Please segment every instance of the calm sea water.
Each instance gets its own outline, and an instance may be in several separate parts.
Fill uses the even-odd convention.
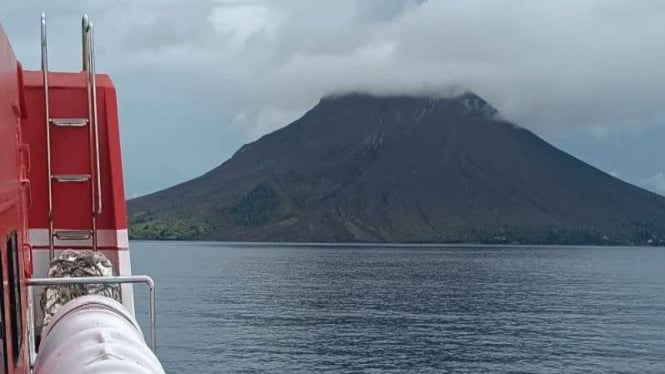
[[[394,247],[366,246],[361,247],[269,245],[175,242],[131,242],[134,272],[151,274],[157,282],[158,353],[168,373],[319,373],[387,373],[455,372],[460,373],[665,373],[665,249],[661,248]],[[144,316],[145,300],[137,288],[138,310]]]

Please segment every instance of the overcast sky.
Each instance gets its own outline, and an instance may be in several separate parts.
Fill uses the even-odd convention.
[[[512,0],[439,1],[359,0],[282,1],[240,0],[70,0],[48,1],[0,0],[0,19],[24,67],[36,69],[39,65],[39,15],[44,10],[48,15],[50,61],[52,70],[80,70],[80,14],[87,12],[96,26],[97,69],[110,73],[118,89],[127,197],[133,197],[157,190],[199,175],[225,161],[238,147],[301,116],[325,94],[359,89],[379,93],[407,93],[438,92],[452,85],[472,89],[499,109],[502,115],[589,163],[623,179],[665,194],[665,0],[568,0],[546,1]]]

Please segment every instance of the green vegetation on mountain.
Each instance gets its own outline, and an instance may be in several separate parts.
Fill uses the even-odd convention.
[[[205,222],[200,222],[184,219],[170,218],[172,219],[154,219],[136,222],[132,222],[130,226],[131,238],[136,239],[187,240],[198,240],[205,239],[209,233],[211,226]]]
[[[230,212],[232,222],[238,225],[259,225],[267,223],[276,211],[279,204],[279,198],[277,192],[270,186],[266,184],[259,184],[247,193],[237,204],[232,207]]]

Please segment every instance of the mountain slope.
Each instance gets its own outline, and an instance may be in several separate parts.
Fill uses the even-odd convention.
[[[468,93],[454,98],[441,98],[352,94],[327,97],[297,121],[242,147],[233,157],[205,175],[174,187],[128,202],[132,236],[147,238],[178,238],[273,241],[473,242],[572,243],[636,243],[657,242],[665,236],[665,198],[623,182],[592,167],[553,147],[529,131],[501,119],[494,108],[475,94]]]

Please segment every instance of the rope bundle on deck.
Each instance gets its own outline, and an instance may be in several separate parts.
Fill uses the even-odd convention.
[[[113,276],[113,268],[111,263],[104,255],[99,252],[74,250],[65,250],[58,256],[51,261],[48,273],[48,277],[56,278],[79,277],[90,277]],[[97,295],[109,297],[118,301],[120,300],[119,289],[118,285],[108,285],[91,284],[85,285],[48,286],[42,294],[40,304],[44,314],[43,326],[47,326],[58,309],[70,301],[80,296],[87,295]]]

